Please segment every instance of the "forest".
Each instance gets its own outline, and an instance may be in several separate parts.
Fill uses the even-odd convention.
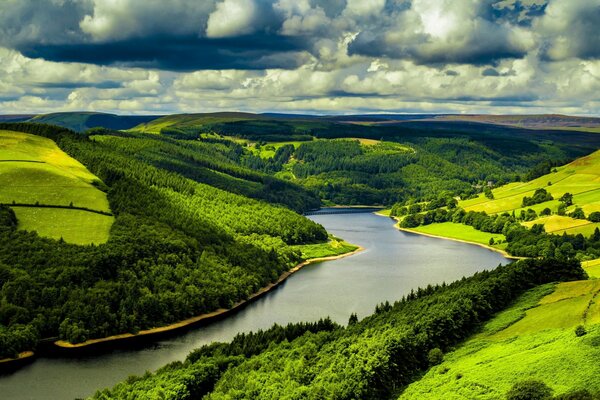
[[[490,271],[485,271],[453,283],[425,287],[412,292],[397,302],[380,304],[372,315],[360,321],[351,316],[347,327],[339,327],[325,320],[314,324],[301,324],[284,327],[275,326],[268,330],[236,337],[231,343],[215,343],[201,348],[191,353],[184,362],[176,362],[140,377],[132,377],[110,389],[99,391],[94,395],[96,399],[145,398],[149,395],[161,395],[171,399],[190,399],[205,396],[209,399],[235,398],[239,399],[280,398],[283,392],[290,398],[382,399],[397,396],[406,385],[419,377],[421,372],[440,361],[446,351],[462,340],[527,289],[549,282],[583,279],[586,275],[576,260],[528,259]]]
[[[272,282],[302,259],[300,251],[291,245],[325,242],[328,237],[323,227],[286,208],[213,187],[190,178],[202,164],[202,153],[198,151],[197,159],[190,156],[189,169],[175,162],[187,147],[175,148],[168,141],[146,142],[137,138],[111,138],[97,141],[64,129],[38,124],[3,124],[0,128],[21,131],[51,138],[66,152],[83,163],[102,180],[115,220],[107,244],[81,246],[40,237],[36,233],[16,229],[16,218],[10,207],[0,207],[0,357],[11,357],[24,350],[30,350],[43,338],[59,338],[75,343],[94,338],[160,326],[220,308],[227,308]],[[236,169],[224,162],[221,168],[239,176],[227,175],[226,179],[239,179],[245,172],[261,184],[273,185],[280,181],[248,170]],[[282,182],[283,191],[306,193],[301,188]],[[296,205],[303,208],[302,197]],[[219,158],[211,160],[218,164]]]
[[[328,117],[268,117],[263,115],[218,113],[218,114],[168,116],[130,130],[132,132],[145,132],[150,129],[164,137],[195,143],[217,143],[228,148],[227,156],[231,162],[264,173],[277,176],[302,186],[328,204],[358,205],[363,204],[391,205],[413,199],[434,199],[440,191],[447,190],[465,199],[479,192],[490,181],[496,186],[510,182],[528,180],[546,173],[553,167],[589,153],[600,146],[600,136],[578,132],[537,131],[492,125],[451,122],[408,122],[392,124],[362,124],[346,123],[344,119]],[[260,144],[295,141],[298,145],[280,148],[275,156],[264,159],[249,151],[243,141]],[[378,143],[359,143],[362,138]],[[207,139],[208,134],[221,139]],[[165,128],[157,128],[169,122]],[[155,122],[156,128],[150,128]]]

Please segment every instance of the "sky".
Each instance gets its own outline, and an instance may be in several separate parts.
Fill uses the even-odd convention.
[[[335,114],[360,113],[479,113],[512,114],[559,113],[577,115],[600,115],[600,0],[148,0],[0,0],[0,114],[70,111],[98,111],[125,114],[154,114],[232,111]]]

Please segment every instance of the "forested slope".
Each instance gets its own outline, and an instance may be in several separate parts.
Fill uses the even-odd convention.
[[[157,134],[161,136],[191,141],[206,140],[207,136],[220,138],[222,143],[235,150],[235,157],[229,157],[234,163],[290,180],[318,193],[320,198],[334,204],[390,204],[411,199],[432,199],[442,190],[467,197],[477,194],[484,183],[500,184],[522,180],[532,168],[549,162],[560,163],[591,153],[600,146],[600,136],[579,132],[520,129],[508,126],[450,121],[419,121],[378,124],[371,121],[347,121],[337,118],[300,116],[296,117],[246,114],[242,113],[167,115],[136,127],[130,131]],[[293,146],[277,146],[277,154],[263,160],[253,150],[257,146],[292,142]],[[359,138],[379,142],[369,145],[349,138]]]
[[[45,125],[27,124],[9,124],[0,128],[22,131],[51,138],[67,153],[81,162],[105,183],[110,207],[115,217],[108,242],[101,245],[80,246],[42,238],[34,232],[16,230],[17,220],[10,207],[1,207],[0,227],[0,357],[13,356],[20,351],[33,348],[40,338],[57,337],[73,342],[164,325],[219,308],[227,308],[277,279],[279,275],[300,261],[300,251],[292,245],[327,241],[327,233],[322,227],[284,207],[245,197],[200,183],[172,170],[158,167],[147,161],[143,151],[139,157],[132,156],[129,142],[91,140],[67,130]]]

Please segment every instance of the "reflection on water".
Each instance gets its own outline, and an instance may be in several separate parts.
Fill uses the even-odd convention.
[[[56,399],[84,397],[103,387],[111,386],[132,374],[141,374],[147,370],[153,370],[171,361],[183,359],[194,348],[215,341],[229,341],[236,333],[268,328],[274,323],[283,323],[314,320],[327,316],[345,325],[350,314],[354,312],[361,318],[373,312],[375,305],[386,300],[395,301],[415,288],[432,283],[448,282],[470,275],[479,270],[492,268],[508,261],[498,253],[476,246],[397,231],[390,219],[370,214],[344,214],[339,215],[317,215],[309,217],[322,224],[330,232],[351,242],[362,245],[366,250],[354,256],[338,260],[309,265],[295,274],[280,287],[228,318],[143,348],[128,351],[120,350],[99,356],[79,358],[42,358],[11,375],[0,377],[0,395],[6,399]]]

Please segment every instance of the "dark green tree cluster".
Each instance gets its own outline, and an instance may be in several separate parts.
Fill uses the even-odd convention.
[[[279,334],[273,339],[270,334],[256,336],[256,351],[244,351],[245,346],[234,341],[229,345],[215,344],[196,351],[183,364],[173,364],[156,373],[124,382],[112,389],[96,393],[98,399],[118,398],[124,394],[133,394],[128,398],[146,398],[157,387],[163,388],[170,399],[192,399],[189,388],[176,394],[177,387],[215,386],[201,393],[209,399],[245,399],[289,397],[296,398],[378,399],[391,397],[417,377],[424,370],[440,361],[446,351],[469,335],[483,323],[529,288],[548,282],[582,279],[586,275],[576,261],[529,259],[488,271],[482,272],[448,285],[429,286],[411,293],[399,301],[378,306],[375,314],[344,328],[328,327],[322,330],[312,330],[294,338]],[[193,378],[194,371],[206,367],[218,372],[211,374],[199,374],[199,378]],[[228,362],[226,371],[218,365]],[[221,374],[214,380],[214,374]]]
[[[531,197],[524,196],[522,202],[522,207],[526,207],[542,203],[553,200],[553,196],[549,193],[544,188],[540,188],[535,190],[534,195]]]

